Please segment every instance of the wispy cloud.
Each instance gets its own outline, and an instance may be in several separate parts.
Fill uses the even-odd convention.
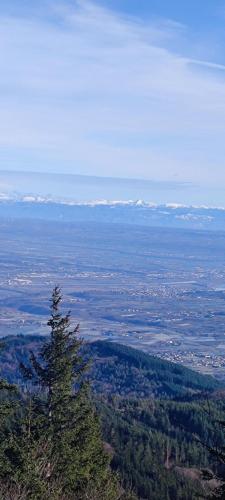
[[[178,42],[184,27],[169,20],[147,24],[136,19],[121,17],[86,0],[72,3],[49,3],[45,16],[32,15],[19,17],[5,16],[0,17],[1,24],[0,41],[0,142],[2,167],[45,169],[99,175],[142,177],[158,180],[176,179],[180,181],[200,182],[203,178],[208,183],[225,180],[224,134],[225,122],[225,83],[224,66],[210,61],[203,61],[183,55]]]

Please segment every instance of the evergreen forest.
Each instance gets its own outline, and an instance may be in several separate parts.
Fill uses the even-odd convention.
[[[102,341],[84,343],[80,338],[78,325],[74,326],[70,314],[63,311],[61,290],[57,286],[52,293],[49,321],[49,337],[21,336],[7,337],[2,341],[0,359],[1,376],[0,409],[0,499],[105,500],[187,500],[207,498],[224,498],[225,393],[223,384],[212,377],[198,374],[191,370],[119,344]]]

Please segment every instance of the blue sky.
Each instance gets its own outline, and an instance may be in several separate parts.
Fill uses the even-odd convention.
[[[220,187],[225,181],[225,3],[220,0],[177,1],[171,0],[112,0],[104,1],[40,0],[36,2],[17,0],[0,0],[0,169],[5,170],[19,170],[142,178],[160,182],[189,183],[200,190]]]

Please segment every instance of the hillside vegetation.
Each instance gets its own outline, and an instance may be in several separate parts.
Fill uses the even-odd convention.
[[[101,394],[116,395],[143,398],[155,397],[166,398],[173,398],[192,397],[203,392],[210,392],[223,387],[222,383],[210,376],[199,374],[183,366],[163,360],[127,346],[112,342],[102,341],[97,341],[92,343],[84,345],[82,351],[87,360],[91,361],[88,376],[90,378],[93,390],[97,393]],[[3,339],[4,349],[0,354],[0,367],[2,375],[8,380],[13,383],[22,383],[22,376],[20,370],[20,362],[28,363],[30,351],[37,353],[46,339],[40,336],[11,336]]]
[[[223,384],[212,377],[199,374],[189,369],[120,344],[104,341],[82,344],[78,336],[78,328],[70,330],[70,316],[61,314],[57,307],[61,300],[60,291],[56,288],[53,294],[52,314],[48,323],[51,330],[49,337],[33,336],[12,336],[3,339],[3,348],[0,354],[1,384],[0,414],[1,422],[0,467],[0,498],[16,500],[36,499],[45,500],[118,500],[122,499],[159,500],[187,500],[207,498],[219,490],[220,482],[214,476],[221,471],[211,450],[219,449],[225,438],[223,420],[225,402]],[[92,386],[92,396],[88,387]]]

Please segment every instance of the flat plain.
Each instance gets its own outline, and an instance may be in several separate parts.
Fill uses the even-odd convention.
[[[127,344],[167,359],[181,363],[206,373],[212,373],[221,378],[225,377],[225,234],[221,231],[208,231],[149,227],[115,223],[43,221],[32,219],[14,219],[2,217],[0,221],[1,242],[0,249],[0,335],[21,334],[46,334],[48,330],[46,324],[49,313],[48,303],[52,288],[57,284],[62,288],[65,310],[70,309],[75,322],[80,323],[81,336],[88,340],[109,339]]]

